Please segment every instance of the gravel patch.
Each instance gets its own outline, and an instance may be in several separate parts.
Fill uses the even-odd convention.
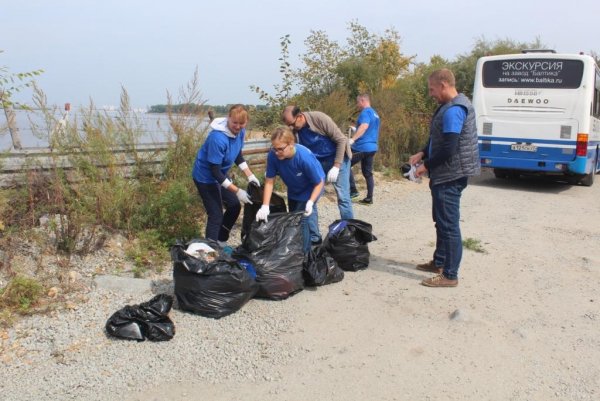
[[[121,399],[123,394],[140,390],[157,382],[182,382],[195,379],[216,384],[240,377],[249,382],[278,380],[280,367],[291,362],[304,350],[293,344],[286,343],[282,338],[293,325],[301,307],[295,297],[312,296],[307,290],[284,301],[253,299],[237,312],[218,320],[202,317],[173,308],[169,316],[175,324],[175,337],[169,342],[135,342],[109,337],[104,329],[107,319],[122,307],[147,301],[158,293],[174,294],[170,268],[152,279],[147,291],[140,291],[143,285],[129,292],[92,285],[94,275],[126,271],[123,255],[117,255],[106,248],[84,258],[72,260],[72,265],[79,266],[77,273],[70,273],[80,288],[63,309],[54,311],[46,315],[36,315],[23,319],[7,331],[0,331],[1,352],[0,392],[4,401],[41,399],[64,400],[94,400]],[[324,236],[328,226],[339,217],[334,195],[330,187],[319,205],[320,223]],[[232,246],[239,237],[238,230],[233,236]]]

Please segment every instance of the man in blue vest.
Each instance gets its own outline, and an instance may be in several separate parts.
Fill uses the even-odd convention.
[[[380,118],[376,111],[371,107],[369,94],[359,94],[356,100],[357,106],[360,111],[355,127],[349,141],[353,153],[351,163],[352,166],[360,161],[361,171],[365,179],[367,188],[367,196],[358,203],[369,205],[373,203],[373,194],[375,185],[373,175],[373,163],[375,155],[378,149],[378,142],[380,123]],[[359,196],[352,170],[350,170],[350,189],[351,199]]]
[[[462,256],[462,240],[459,222],[460,218],[460,201],[462,192],[467,186],[468,177],[478,175],[480,171],[480,165],[474,109],[466,95],[457,93],[454,74],[448,68],[433,71],[428,80],[429,95],[440,103],[431,120],[429,141],[423,150],[409,157],[410,165],[417,165],[415,174],[417,178],[429,173],[432,202],[432,214],[436,229],[436,247],[431,261],[417,266],[419,270],[437,273],[434,277],[422,281],[423,285],[430,287],[456,287],[458,283],[458,272]]]

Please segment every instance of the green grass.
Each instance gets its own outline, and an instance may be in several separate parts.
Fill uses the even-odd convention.
[[[487,253],[487,252],[483,247],[480,240],[479,240],[472,238],[467,238],[462,241],[463,248],[479,253]],[[435,247],[435,241],[431,241],[427,244],[431,247]]]
[[[467,238],[462,241],[462,243],[464,248],[478,253],[487,253],[487,252],[483,247],[480,240],[479,240],[472,238]]]

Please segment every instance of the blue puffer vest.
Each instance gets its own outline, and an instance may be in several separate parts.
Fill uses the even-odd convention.
[[[467,113],[459,138],[457,153],[453,155],[443,164],[432,168],[429,172],[431,185],[435,185],[455,180],[467,176],[474,176],[480,174],[480,163],[478,145],[478,139],[476,126],[475,111],[469,99],[463,94],[459,94],[455,98],[439,107],[434,114],[430,127],[430,135],[431,141],[430,156],[435,153],[436,148],[440,149],[443,138],[443,116],[446,110],[451,107],[457,105],[464,107]]]

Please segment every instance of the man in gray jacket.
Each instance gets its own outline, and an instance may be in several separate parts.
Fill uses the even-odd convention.
[[[291,105],[284,108],[282,115],[282,121],[294,131],[298,138],[298,142],[308,148],[314,153],[327,175],[327,181],[333,184],[337,197],[337,201],[341,219],[353,219],[353,210],[350,195],[349,173],[352,154],[347,138],[329,116],[322,112],[317,111],[303,112],[299,107]]]
[[[460,200],[462,191],[466,188],[468,177],[480,174],[480,162],[478,148],[478,140],[474,109],[466,96],[457,92],[453,73],[447,69],[433,71],[428,80],[429,94],[440,104],[431,120],[429,142],[422,150],[409,158],[409,164],[418,166],[415,172],[417,178],[429,173],[432,198],[432,213],[436,229],[436,246],[432,261],[416,266],[419,270],[437,273],[434,277],[422,281],[423,285],[431,287],[454,287],[458,285],[458,271],[462,256],[462,240],[459,222],[460,218]]]

